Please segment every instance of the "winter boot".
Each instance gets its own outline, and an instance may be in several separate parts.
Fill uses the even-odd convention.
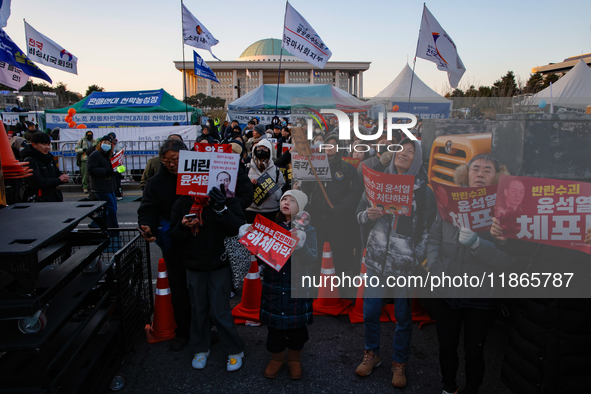
[[[296,350],[288,349],[288,369],[289,373],[288,374],[290,378],[294,380],[298,380],[302,377],[301,358],[301,354],[302,350]]]
[[[407,379],[405,374],[406,364],[396,363],[398,362],[393,362],[393,366],[392,368],[393,374],[392,383],[394,387],[399,388],[405,388],[407,383]]]
[[[281,369],[285,363],[285,352],[283,351],[278,353],[272,353],[272,358],[265,370],[264,375],[267,378],[273,379],[278,376]]]

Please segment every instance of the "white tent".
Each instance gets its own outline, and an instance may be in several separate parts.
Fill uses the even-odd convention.
[[[583,60],[580,60],[570,71],[556,82],[552,84],[552,89],[549,87],[537,93],[531,97],[525,100],[527,105],[538,105],[541,100],[545,100],[548,106],[551,102],[555,106],[566,107],[576,109],[584,109],[591,104],[591,70]]]
[[[399,111],[412,113],[421,118],[448,118],[452,108],[453,102],[445,98],[436,92],[427,85],[415,74],[414,75],[412,70],[407,63],[395,79],[385,88],[373,98],[369,102],[375,105],[373,112],[379,110],[390,109],[393,105],[398,105]],[[408,104],[411,84],[412,79],[412,91],[410,99],[410,107]]]

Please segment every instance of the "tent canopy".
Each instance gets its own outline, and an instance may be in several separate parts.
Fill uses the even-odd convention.
[[[582,109],[591,104],[591,70],[583,60],[581,59],[570,71],[551,86],[537,93],[531,97],[525,100],[528,105],[537,105],[541,100],[545,100],[549,105],[551,101],[555,105],[573,108]]]
[[[414,75],[412,70],[407,63],[396,78],[385,88],[373,98],[370,102],[383,101],[383,98],[405,98],[408,102],[409,93],[412,79],[412,89],[411,102],[447,103],[452,102],[436,92],[427,85],[415,74]]]
[[[289,110],[293,107],[333,108],[354,109],[363,110],[368,108],[367,104],[341,89],[328,84],[316,85],[286,84],[279,85],[279,92],[277,96],[278,85],[274,84],[267,84],[258,87],[244,96],[229,104],[229,111],[241,111],[247,109],[251,110],[274,109],[277,101],[279,110]]]

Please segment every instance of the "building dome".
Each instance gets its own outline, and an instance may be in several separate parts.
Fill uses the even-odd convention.
[[[281,48],[282,42],[280,39],[268,38],[257,41],[246,48],[237,60],[242,61],[278,61],[282,53],[283,56],[282,61],[299,61],[299,59],[292,55],[286,50]]]

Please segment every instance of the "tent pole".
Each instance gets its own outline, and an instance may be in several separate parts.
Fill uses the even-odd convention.
[[[184,40],[184,33],[183,26],[182,29],[182,42],[183,64],[182,68],[183,80],[183,100],[185,103],[186,111],[187,125],[191,125],[190,120],[188,113],[188,107],[186,93],[186,80],[185,61]],[[181,27],[182,25],[182,20],[183,14],[182,16],[183,8],[183,1],[181,0]]]

